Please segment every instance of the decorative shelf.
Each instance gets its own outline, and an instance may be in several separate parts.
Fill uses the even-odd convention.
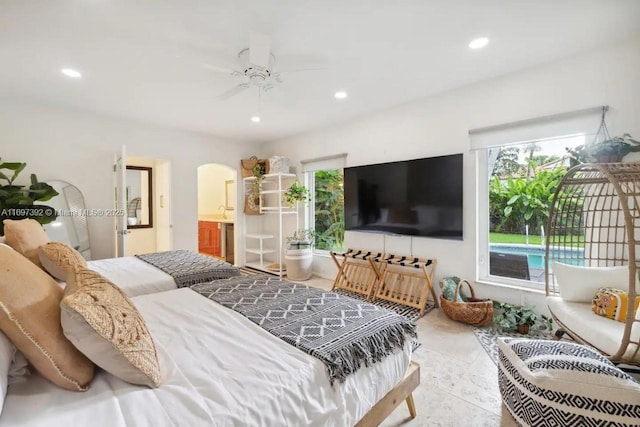
[[[262,239],[266,239],[273,238],[276,236],[269,234],[247,234],[246,236],[247,238]]]
[[[261,255],[277,252],[275,250],[271,249],[266,249],[250,248],[246,248],[245,251],[251,253]]]
[[[285,236],[299,228],[298,207],[292,209],[283,201],[283,197],[298,175],[291,173],[273,173],[263,175],[261,192],[261,199],[259,213],[264,215],[247,215],[243,225],[243,231],[245,243],[245,266],[282,277],[286,274],[285,257]],[[245,196],[251,193],[256,179],[255,177],[244,177],[243,182]],[[267,249],[267,238],[269,243]]]

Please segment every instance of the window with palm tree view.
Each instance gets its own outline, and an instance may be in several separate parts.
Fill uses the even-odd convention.
[[[489,275],[523,280],[538,283],[544,283],[545,230],[551,205],[556,189],[570,166],[570,159],[567,153],[567,148],[573,148],[585,141],[584,135],[566,138],[546,140],[517,145],[512,145],[489,149],[488,153],[489,179],[488,187],[489,205],[488,219],[489,225],[488,253],[489,257]]]

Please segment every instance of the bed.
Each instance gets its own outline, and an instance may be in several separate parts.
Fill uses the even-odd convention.
[[[202,296],[190,289],[182,288],[131,298],[144,318],[155,340],[163,373],[163,385],[155,389],[131,385],[100,371],[87,392],[77,393],[61,390],[35,373],[25,381],[10,386],[0,418],[0,426],[48,426],[89,425],[93,427],[108,426],[197,426],[201,425],[238,426],[251,425],[334,426],[365,425],[375,425],[409,395],[419,380],[419,373],[413,365],[410,369],[411,345],[408,339],[403,348],[368,367],[364,367],[331,387],[324,363],[263,330],[244,316]]]
[[[209,274],[204,274],[200,276],[192,276],[186,285],[235,276],[240,274],[239,268],[218,260],[186,250],[173,251],[129,257],[113,258],[97,260],[87,262],[89,268],[99,273],[120,287],[130,297],[176,289],[178,284],[173,276],[144,260],[149,259],[159,265],[158,261],[162,261],[166,265],[171,266],[171,257],[176,255],[179,257],[173,264],[180,265],[187,259],[197,263],[199,267],[210,268]],[[169,256],[162,260],[161,256]],[[168,269],[164,270],[173,271]]]

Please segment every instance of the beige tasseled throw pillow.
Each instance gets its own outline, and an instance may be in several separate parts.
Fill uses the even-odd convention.
[[[60,387],[74,391],[85,391],[93,377],[94,365],[64,337],[60,321],[60,303],[63,294],[62,290],[50,276],[16,251],[0,245],[0,328],[41,375]]]
[[[38,251],[39,247],[49,242],[49,239],[41,225],[36,220],[32,219],[14,220],[6,219],[3,221],[4,227],[4,231],[7,244],[30,260],[39,267],[42,267],[39,258]]]
[[[68,274],[78,267],[86,267],[87,263],[80,253],[66,244],[58,242],[50,242],[39,247],[39,258],[42,265],[46,271],[59,280],[66,282]]]
[[[161,379],[158,357],[153,340],[143,319],[131,301],[118,287],[96,272],[80,267],[68,276],[68,280],[61,305],[62,313],[61,319],[64,333],[75,346],[97,365],[113,375],[131,383],[155,387],[159,386]]]

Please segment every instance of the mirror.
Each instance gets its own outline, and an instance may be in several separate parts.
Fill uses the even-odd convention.
[[[235,210],[236,187],[235,180],[225,180],[225,210]]]
[[[131,166],[127,165],[126,177],[127,221],[127,228],[131,229],[142,228],[153,228],[153,223],[152,196],[153,192],[152,185],[152,167]]]
[[[50,240],[65,243],[77,250],[87,260],[91,260],[91,251],[87,219],[87,215],[84,197],[78,188],[73,185],[63,181],[54,180],[46,182],[53,187],[59,194],[46,203],[58,212],[58,216],[55,221],[44,225],[43,227]]]

